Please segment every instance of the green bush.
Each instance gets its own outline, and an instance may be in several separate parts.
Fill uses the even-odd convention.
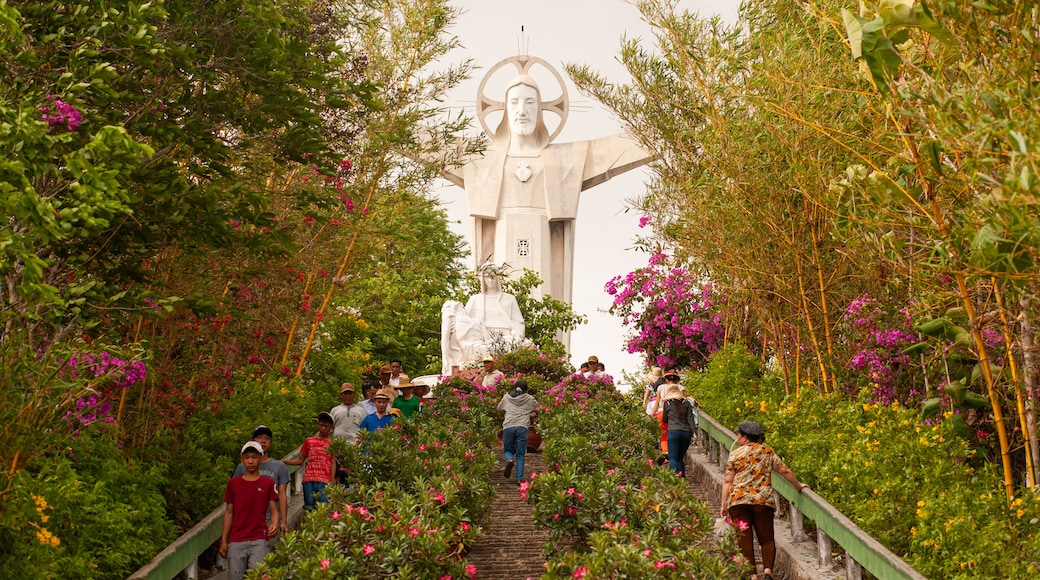
[[[65,453],[49,456],[38,468],[22,470],[14,477],[12,489],[0,517],[0,565],[5,577],[18,578],[68,577],[71,570],[78,579],[123,578],[142,565],[174,538],[175,530],[166,518],[165,505],[160,489],[165,473],[162,461],[140,461],[123,457],[113,437],[96,427],[84,428]]]
[[[1026,492],[1008,508],[998,467],[983,460],[969,441],[956,434],[954,423],[940,418],[927,423],[918,410],[895,405],[872,405],[866,390],[858,397],[804,391],[801,397],[784,398],[779,377],[762,372],[756,359],[734,346],[715,355],[705,372],[686,378],[687,392],[693,392],[707,413],[732,429],[745,418],[759,421],[766,430],[768,441],[799,476],[850,519],[929,578],[975,578],[1028,577],[1040,569],[1037,524],[1040,520],[1036,497]]]

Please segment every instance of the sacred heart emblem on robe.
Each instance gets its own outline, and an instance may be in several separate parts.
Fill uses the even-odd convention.
[[[523,183],[525,183],[531,178],[533,174],[526,162],[520,162],[519,166],[515,173],[516,177]]]

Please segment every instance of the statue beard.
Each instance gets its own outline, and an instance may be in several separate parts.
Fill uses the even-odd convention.
[[[527,122],[522,122],[518,120],[514,120],[514,127],[517,135],[526,137],[530,136],[534,133],[535,129],[534,123],[529,121]]]

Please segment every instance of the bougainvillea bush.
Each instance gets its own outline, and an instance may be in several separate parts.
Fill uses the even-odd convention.
[[[657,424],[611,386],[576,376],[567,378],[546,394],[539,427],[546,436],[545,458],[549,468],[546,472],[532,475],[530,482],[521,486],[521,493],[533,506],[535,524],[549,529],[551,556],[543,578],[681,578],[690,577],[734,578],[740,575],[734,544],[727,541],[720,548],[712,548],[711,517],[706,506],[689,495],[682,480],[666,468],[655,464]]]
[[[758,359],[735,345],[717,353],[704,372],[684,378],[688,392],[695,393],[705,413],[731,429],[747,418],[763,424],[769,445],[773,446],[800,478],[854,522],[928,578],[1025,578],[1040,570],[1040,531],[1040,504],[1032,493],[1024,492],[1007,503],[998,467],[984,459],[976,442],[961,437],[953,420],[924,420],[920,409],[896,403],[878,404],[875,390],[865,387],[852,397],[844,393],[821,394],[808,389],[799,397],[783,398],[782,378],[763,371]]]
[[[358,446],[336,439],[329,448],[349,473],[349,488],[338,485],[328,487],[329,503],[306,515],[300,528],[290,533],[254,574],[258,578],[357,578],[394,577],[448,579],[475,578],[478,570],[463,557],[477,537],[489,513],[494,491],[489,475],[496,458],[492,450],[498,421],[491,411],[490,397],[483,403],[484,390],[452,396],[445,384],[439,386],[440,399],[411,419],[397,419],[388,427],[362,436]],[[465,404],[472,396],[473,406]]]
[[[627,342],[627,351],[643,353],[646,362],[651,366],[689,368],[700,368],[722,343],[724,336],[722,321],[716,309],[716,300],[711,284],[698,279],[695,273],[685,268],[669,265],[668,257],[661,252],[650,255],[649,265],[635,270],[624,276],[616,276],[605,285],[606,292],[614,297],[609,312],[622,318],[623,324],[632,330]]]

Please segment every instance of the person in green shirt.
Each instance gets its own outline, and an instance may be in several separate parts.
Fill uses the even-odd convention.
[[[402,416],[406,418],[410,418],[421,411],[421,407],[420,398],[414,395],[416,385],[406,380],[397,385],[397,389],[402,393],[394,399],[392,407],[400,410]]]

